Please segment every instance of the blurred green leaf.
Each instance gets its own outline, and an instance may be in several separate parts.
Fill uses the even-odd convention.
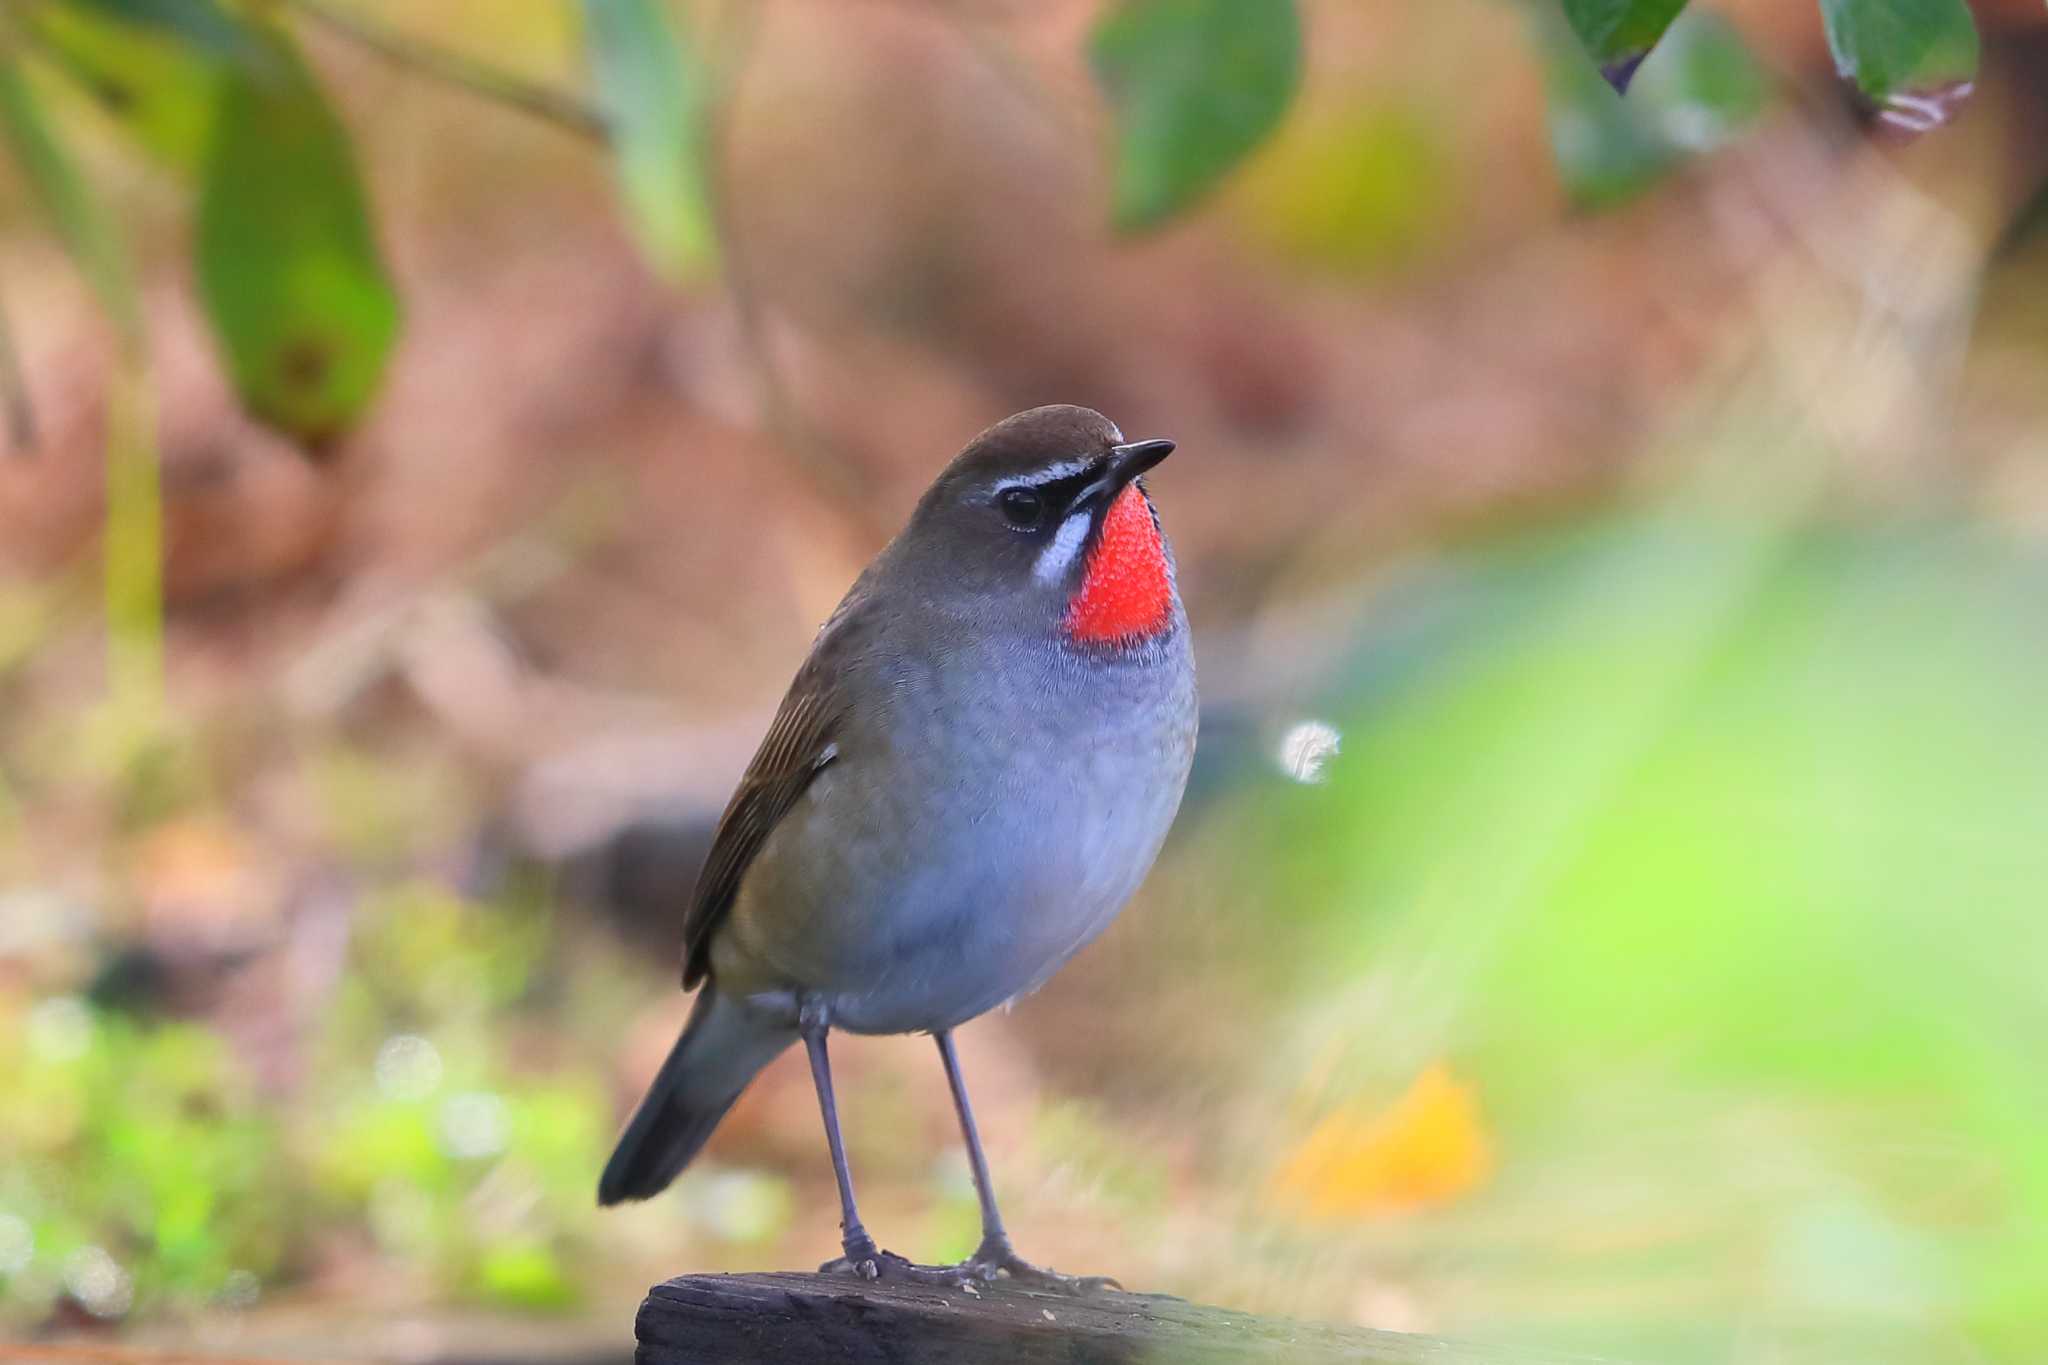
[[[1278,126],[1300,84],[1303,36],[1294,0],[1120,0],[1095,26],[1089,47],[1093,71],[1115,113],[1117,129],[1112,198],[1114,223],[1126,231],[1154,227],[1198,200]]]
[[[2048,938],[2038,932],[2040,888],[2048,882],[2048,732],[2037,716],[2048,651],[2037,608],[2048,564],[1953,527],[1783,533],[1773,526],[1666,514],[1631,517],[1479,553],[1425,589],[1422,640],[1405,642],[1406,664],[1352,704],[1331,782],[1271,816],[1283,884],[1262,893],[1295,917],[1293,997],[1343,1002],[1310,1021],[1336,1075],[1454,1054],[1481,1087],[1508,1169],[1499,1207],[1510,1226],[1542,1205],[1542,1190],[1659,1191],[1673,1239],[1759,1250],[1721,1272],[1737,1300],[1763,1271],[1787,1311],[1851,1315],[1883,1302],[1905,1329],[1994,1331],[2027,1360],[2048,1345],[2048,1325],[2015,1288],[2048,1280],[2048,1083],[2027,1043],[2048,1028]],[[1552,1207],[1545,1235],[1587,1246],[1649,1217],[1625,1200],[1612,1209]]]
[[[1619,93],[1626,93],[1636,71],[1686,4],[1688,0],[1561,0],[1569,24],[1607,82]]]
[[[45,4],[28,12],[28,31],[54,66],[89,95],[143,149],[181,172],[196,173],[202,165],[211,132],[218,88],[219,63],[208,51],[184,40],[178,33],[109,16],[110,6]]]
[[[1669,56],[1648,62],[1642,76],[1641,97],[1656,109],[1663,136],[1675,146],[1694,153],[1710,151],[1730,141],[1763,113],[1772,95],[1767,75],[1732,25],[1708,11],[1680,21],[1665,41]]]
[[[258,56],[263,46],[215,0],[61,0],[51,8],[64,9],[83,15],[96,13],[131,25],[144,26],[178,38],[216,56],[250,58]]]
[[[1828,39],[1839,74],[1875,107],[1882,122],[1906,132],[1921,132],[1944,122],[1971,89],[1980,57],[1980,39],[1966,0],[1820,0]]]
[[[0,129],[23,174],[43,202],[63,241],[124,335],[132,342],[140,338],[142,327],[140,306],[128,253],[102,205],[81,176],[47,120],[43,108],[15,61],[0,55]]]
[[[584,10],[589,58],[612,138],[619,184],[643,247],[665,276],[684,280],[700,271],[716,255],[705,163],[705,117],[707,78],[694,53],[681,44],[655,0],[585,0]]]
[[[572,1305],[579,1297],[560,1258],[545,1246],[531,1243],[515,1243],[490,1247],[481,1257],[476,1273],[478,1293],[484,1298],[528,1309],[559,1309]]]
[[[1709,151],[1727,142],[1760,114],[1769,100],[1767,77],[1734,30],[1712,13],[1689,12],[1678,20],[1638,73],[1630,98],[1624,103],[1591,65],[1573,37],[1554,23],[1541,23],[1547,52],[1548,122],[1553,151],[1566,192],[1577,206],[1596,209],[1615,206],[1643,192],[1687,154]]]
[[[200,206],[197,249],[202,293],[237,389],[250,412],[281,429],[309,439],[329,436],[347,427],[375,393],[398,327],[400,306],[376,246],[348,137],[303,61],[281,33],[271,33],[262,63],[236,64],[225,73]]]

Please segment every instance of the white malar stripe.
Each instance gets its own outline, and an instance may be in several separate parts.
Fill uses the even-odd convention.
[[[1040,554],[1034,566],[1034,576],[1042,583],[1058,583],[1069,572],[1085,541],[1092,517],[1091,511],[1081,511],[1069,515],[1061,524],[1052,541]]]
[[[1087,459],[1078,459],[1062,462],[1039,469],[1028,475],[1008,478],[998,481],[990,491],[995,494],[1017,487],[1036,487],[1083,472],[1091,467],[1095,462]]]

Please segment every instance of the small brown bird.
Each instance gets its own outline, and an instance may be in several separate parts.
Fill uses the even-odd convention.
[[[1049,405],[1016,415],[979,434],[926,491],[905,529],[868,566],[820,632],[722,819],[684,919],[684,987],[702,985],[688,1024],[622,1136],[599,1185],[601,1204],[646,1198],[664,1189],[693,1158],[751,1078],[799,1037],[806,1043],[842,1204],[843,1256],[825,1269],[957,1284],[1004,1274],[1040,1285],[1084,1289],[1108,1282],[1055,1275],[1016,1256],[1000,1217],[952,1041],[953,1028],[1040,985],[1107,926],[1149,871],[1181,801],[1195,746],[1197,703],[1193,660],[1171,552],[1140,476],[1174,450],[1171,440],[1126,442],[1114,423],[1088,408]],[[961,1266],[923,1267],[880,1249],[861,1224],[838,1127],[826,1038],[834,1027],[862,1034],[930,1032],[946,1070],[979,1196],[984,1238]]]

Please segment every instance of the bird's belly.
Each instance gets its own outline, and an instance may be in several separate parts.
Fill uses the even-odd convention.
[[[1179,803],[1186,764],[1150,742],[1137,755],[1113,743],[1057,770],[1009,761],[997,769],[966,764],[945,795],[876,791],[827,768],[751,870],[713,963],[721,981],[777,999],[813,994],[825,1000],[835,1027],[873,1034],[950,1028],[1038,986],[1106,927],[1149,870]]]

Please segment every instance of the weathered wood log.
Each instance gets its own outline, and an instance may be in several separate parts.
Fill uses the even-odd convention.
[[[1200,1305],[1165,1295],[1106,1292],[1079,1298],[1019,1288],[1004,1281],[969,1292],[856,1281],[847,1276],[783,1273],[686,1275],[654,1286],[640,1308],[637,1325],[639,1365],[1067,1365],[1420,1365],[1485,1365],[1500,1358],[1475,1348],[1407,1334],[1291,1322]]]

